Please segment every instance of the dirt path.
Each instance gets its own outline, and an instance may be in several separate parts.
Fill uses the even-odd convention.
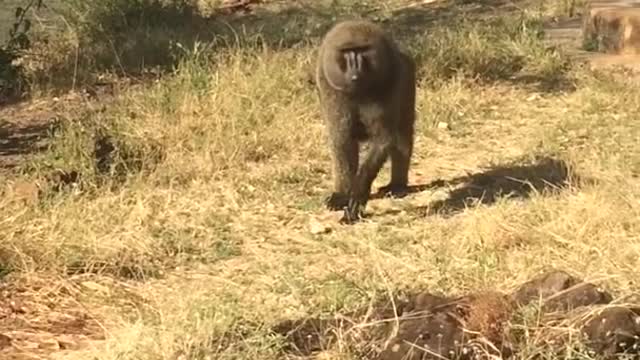
[[[52,352],[71,351],[86,347],[88,343],[104,339],[104,333],[100,321],[79,303],[78,298],[81,287],[69,281],[63,281],[55,277],[41,276],[22,276],[5,281],[0,286],[0,359],[43,359],[48,358]]]
[[[0,110],[0,170],[9,170],[23,163],[32,155],[42,150],[46,147],[45,139],[58,118],[59,112],[55,110],[55,105],[47,101],[39,101],[10,106]]]
[[[89,94],[85,91],[79,92],[72,91],[58,97],[45,97],[12,104],[0,108],[0,172],[6,172],[15,169],[24,164],[36,154],[46,149],[47,145],[47,140],[60,125],[63,119],[74,119],[79,117],[81,113],[103,108],[115,98],[112,84],[108,84]]]

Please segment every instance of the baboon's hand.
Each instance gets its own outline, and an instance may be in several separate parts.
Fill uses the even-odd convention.
[[[340,193],[334,192],[326,198],[324,202],[326,207],[330,210],[335,211],[342,210],[348,206],[349,199],[347,195]]]
[[[341,224],[353,224],[357,222],[362,219],[364,210],[364,206],[362,202],[353,198],[349,198],[348,204],[344,210],[344,214],[340,221]]]

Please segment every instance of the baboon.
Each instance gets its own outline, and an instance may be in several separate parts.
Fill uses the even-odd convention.
[[[333,164],[334,190],[325,200],[325,205],[332,210],[344,209],[344,215],[339,222],[350,224],[359,220],[369,198],[372,184],[387,159],[391,158],[391,181],[379,191],[395,196],[404,193],[407,189],[410,160],[413,152],[415,109],[415,62],[408,54],[402,51],[391,37],[378,25],[364,20],[348,20],[336,24],[326,34],[320,45],[316,67],[316,85],[324,118],[327,126]],[[369,150],[360,165],[359,159],[360,143],[369,143]]]

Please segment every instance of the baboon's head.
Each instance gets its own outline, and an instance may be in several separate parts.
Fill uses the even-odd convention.
[[[368,93],[374,90],[384,83],[391,71],[392,49],[387,39],[380,28],[370,23],[356,22],[348,22],[337,26],[326,35],[324,47],[323,66],[325,78],[334,89],[348,93]]]

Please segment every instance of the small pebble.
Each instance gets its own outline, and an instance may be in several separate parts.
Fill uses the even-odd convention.
[[[449,128],[449,124],[445,122],[440,122],[437,124],[437,128],[441,130],[448,130]]]

